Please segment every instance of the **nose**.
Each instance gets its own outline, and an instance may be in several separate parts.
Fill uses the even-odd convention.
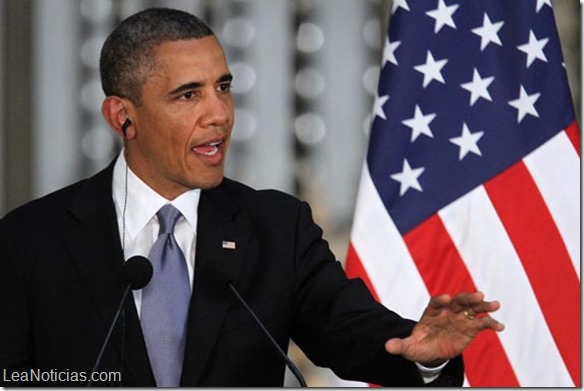
[[[223,127],[230,123],[230,122],[233,117],[233,105],[231,95],[228,93],[215,92],[208,94],[207,99],[205,99],[205,104],[202,122],[204,126],[208,126]]]

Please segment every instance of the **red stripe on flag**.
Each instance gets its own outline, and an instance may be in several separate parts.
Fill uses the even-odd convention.
[[[364,282],[375,299],[380,302],[378,295],[365,269],[364,268],[360,259],[351,242],[349,245],[345,267],[345,271],[349,278],[361,278]]]
[[[519,256],[538,301],[549,328],[567,368],[576,386],[580,387],[580,284],[563,240],[536,185],[523,162],[519,162],[485,184],[486,190]]]
[[[454,294],[465,291],[470,292],[477,290],[467,268],[438,215],[434,215],[404,236],[406,244],[429,291],[432,296],[444,293]],[[466,375],[471,386],[486,387],[518,387],[519,383],[496,332],[484,331],[476,337],[463,354]]]
[[[574,121],[572,124],[567,127],[565,131],[568,137],[579,155],[580,155],[580,133],[579,128],[577,122]]]

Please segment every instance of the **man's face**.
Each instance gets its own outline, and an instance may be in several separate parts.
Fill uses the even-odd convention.
[[[184,192],[194,188],[209,189],[221,184],[224,172],[224,164],[234,120],[234,109],[230,91],[231,77],[222,48],[214,36],[163,43],[154,50],[156,70],[143,86],[140,106],[131,105],[129,112],[136,136],[128,140],[128,159],[131,169],[148,185],[167,199],[173,199]]]

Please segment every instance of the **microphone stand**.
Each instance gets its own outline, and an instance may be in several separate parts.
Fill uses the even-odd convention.
[[[98,355],[90,374],[90,378],[87,385],[90,388],[93,384],[93,375],[97,370],[102,358],[102,356],[110,340],[112,333],[117,322],[118,317],[122,311],[126,298],[132,287],[132,282],[127,284],[118,308],[115,315],[107,334],[105,338],[105,341]]]
[[[87,384],[88,388],[93,385],[93,376],[100,364],[104,352],[111,338],[112,333],[120,314],[121,313],[128,294],[131,289],[141,289],[149,283],[152,277],[152,266],[147,258],[142,256],[134,256],[123,263],[123,280],[126,284],[126,286],[121,300],[100,351],[90,374],[90,378]]]
[[[302,387],[308,387],[302,375],[299,370],[282,349],[262,323],[251,308],[247,304],[232,284],[228,283],[229,288],[236,296],[240,302],[246,309],[270,341],[272,345],[278,352],[285,361],[287,366],[296,378]]]

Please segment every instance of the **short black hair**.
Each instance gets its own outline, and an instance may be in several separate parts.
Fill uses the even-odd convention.
[[[215,35],[210,27],[196,16],[183,11],[167,8],[149,8],[130,16],[122,21],[107,38],[101,50],[100,63],[100,72],[102,88],[106,96],[114,95],[130,99],[136,105],[140,105],[141,89],[142,85],[155,69],[157,65],[153,59],[153,49],[160,44],[166,42],[189,39],[198,39]]]

